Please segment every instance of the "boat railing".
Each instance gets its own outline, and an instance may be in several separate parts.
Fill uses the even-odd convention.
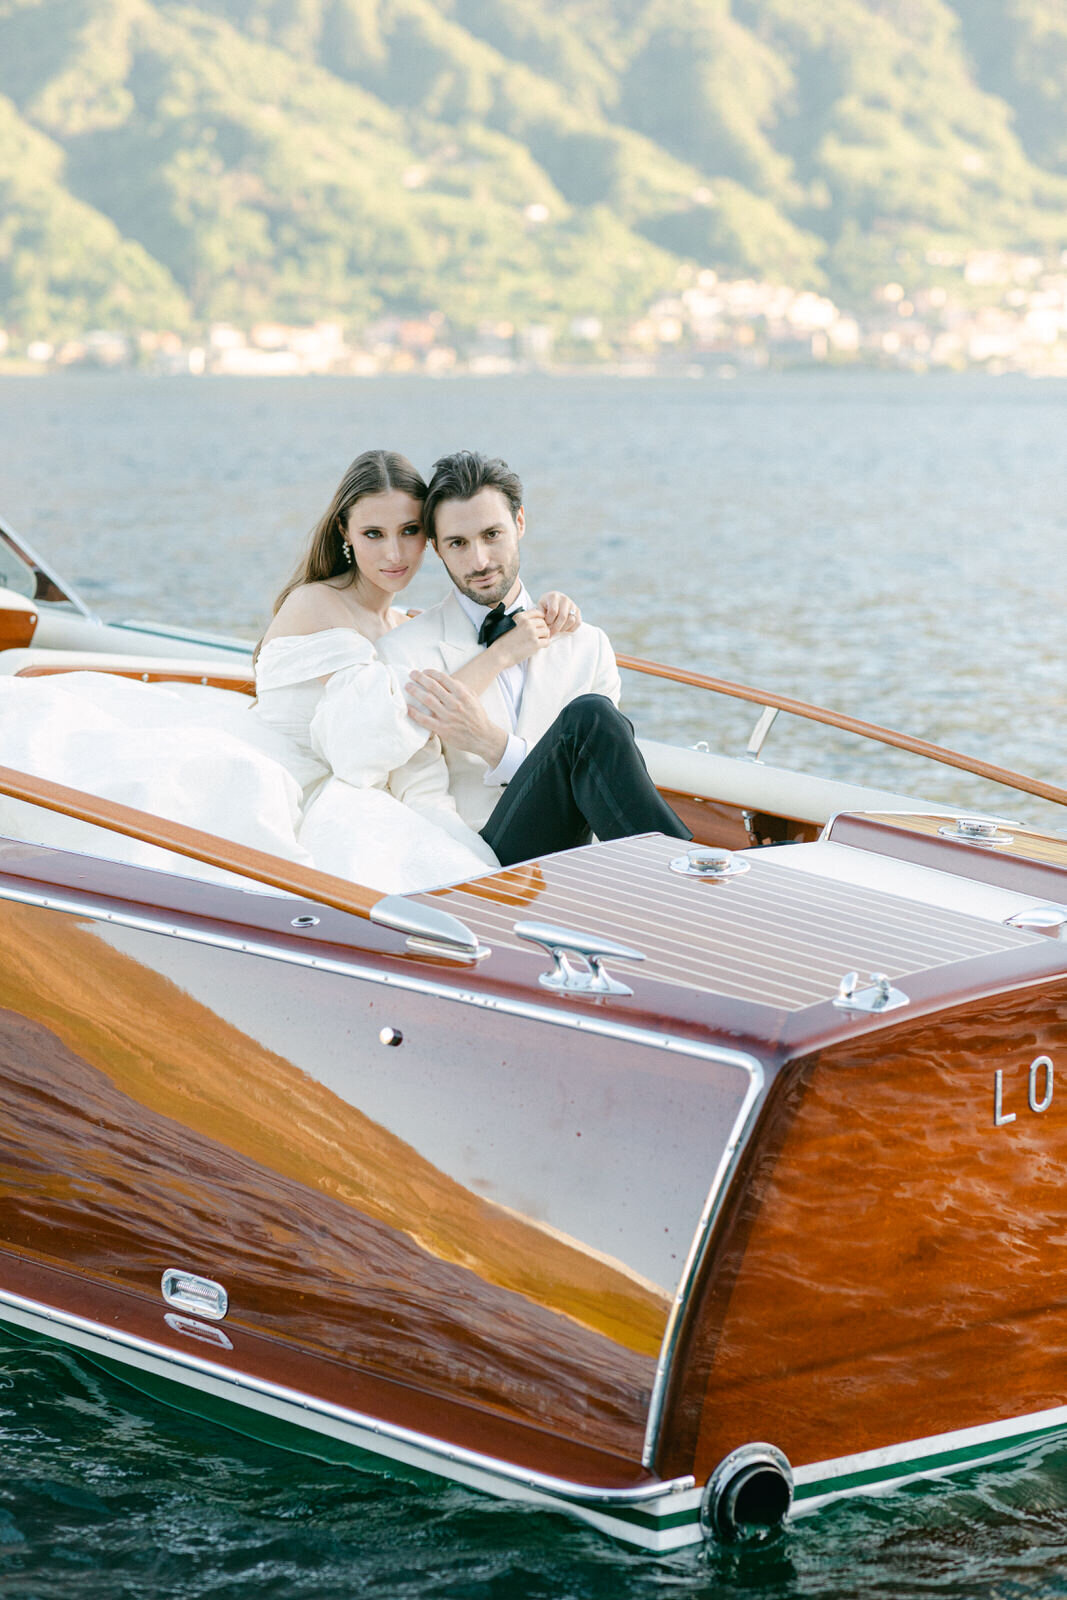
[[[258,883],[275,890],[366,919],[383,898],[380,892],[285,859],[164,818],[0,765],[0,794],[159,848]]]
[[[916,755],[1059,805],[1067,806],[1067,789],[976,758],[926,740],[785,695],[637,657],[617,655],[619,667],[678,684],[701,689],[762,707],[746,752],[751,757],[758,756],[769,727],[780,711]]]
[[[456,917],[438,907],[419,904],[400,894],[387,894],[253,848],[11,768],[0,766],[0,794],[171,852],[297,898],[359,917],[408,936],[408,948],[445,955],[451,960],[474,961],[484,953],[475,935]],[[316,917],[292,917],[290,926],[302,929],[317,922]]]

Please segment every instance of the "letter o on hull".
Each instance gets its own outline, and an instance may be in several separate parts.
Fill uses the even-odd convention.
[[[1029,1070],[1028,1103],[1031,1111],[1038,1114],[1045,1112],[1051,1104],[1053,1096],[1054,1080],[1054,1069],[1052,1059],[1045,1054],[1036,1058],[1032,1063]],[[1043,1071],[1044,1081],[1041,1096],[1037,1095],[1038,1071]]]
[[[772,1444],[754,1442],[735,1449],[719,1463],[708,1480],[701,1505],[701,1528],[706,1539],[736,1540],[763,1536],[781,1526],[792,1504],[793,1492],[793,1474],[787,1457]]]

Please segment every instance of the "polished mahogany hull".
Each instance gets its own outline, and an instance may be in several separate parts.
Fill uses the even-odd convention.
[[[432,1472],[567,1511],[651,1551],[698,1541],[705,1484],[725,1459],[763,1441],[787,1457],[799,1511],[835,1494],[990,1458],[1067,1425],[1058,1373],[1067,1327],[1057,1250],[1067,1219],[1060,1178],[1067,1152],[1067,1095],[1056,1076],[1066,1057],[1067,966],[1061,941],[941,916],[922,931],[938,962],[908,969],[912,945],[885,934],[886,900],[866,910],[760,860],[738,885],[691,885],[665,872],[675,841],[649,840],[579,852],[421,899],[459,913],[494,950],[484,965],[409,950],[395,934],[340,912],[11,842],[0,853],[0,1320],[66,1341],[152,1392],[289,1444],[402,1472]],[[768,956],[768,1002],[753,1000],[729,971],[730,939],[744,944],[743,895],[792,897],[801,934],[834,907],[855,941],[880,938],[911,1003],[905,1010],[866,1017],[789,988],[823,980],[788,966],[803,941]],[[506,918],[555,914],[579,891],[597,905],[597,872],[613,887],[616,917],[645,892],[650,978],[629,999],[560,999],[539,985],[545,957],[506,938]],[[224,1306],[176,1302],[160,1290],[165,1273],[226,1290]],[[689,944],[692,976],[671,978],[671,950]]]

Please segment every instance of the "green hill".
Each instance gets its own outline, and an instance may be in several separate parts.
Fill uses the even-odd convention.
[[[630,317],[698,264],[857,297],[936,252],[995,247],[1049,251],[1067,246],[1067,17],[1057,0],[694,0],[556,0],[549,12],[536,0],[200,0],[0,0],[0,323],[30,338],[93,325],[186,328],[212,319],[361,320],[377,312],[439,309],[460,326],[495,317],[550,320],[581,314]]]

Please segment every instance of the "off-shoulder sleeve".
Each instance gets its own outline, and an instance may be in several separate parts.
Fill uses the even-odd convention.
[[[407,677],[379,661],[368,644],[368,659],[336,669],[326,685],[310,725],[311,746],[338,777],[357,787],[385,787],[391,772],[403,765],[428,742],[429,735],[409,718],[402,686]]]
[[[352,628],[331,628],[309,634],[275,637],[262,647],[256,665],[257,691],[270,691],[324,678],[346,667],[366,665],[375,661],[375,651],[369,640]]]

